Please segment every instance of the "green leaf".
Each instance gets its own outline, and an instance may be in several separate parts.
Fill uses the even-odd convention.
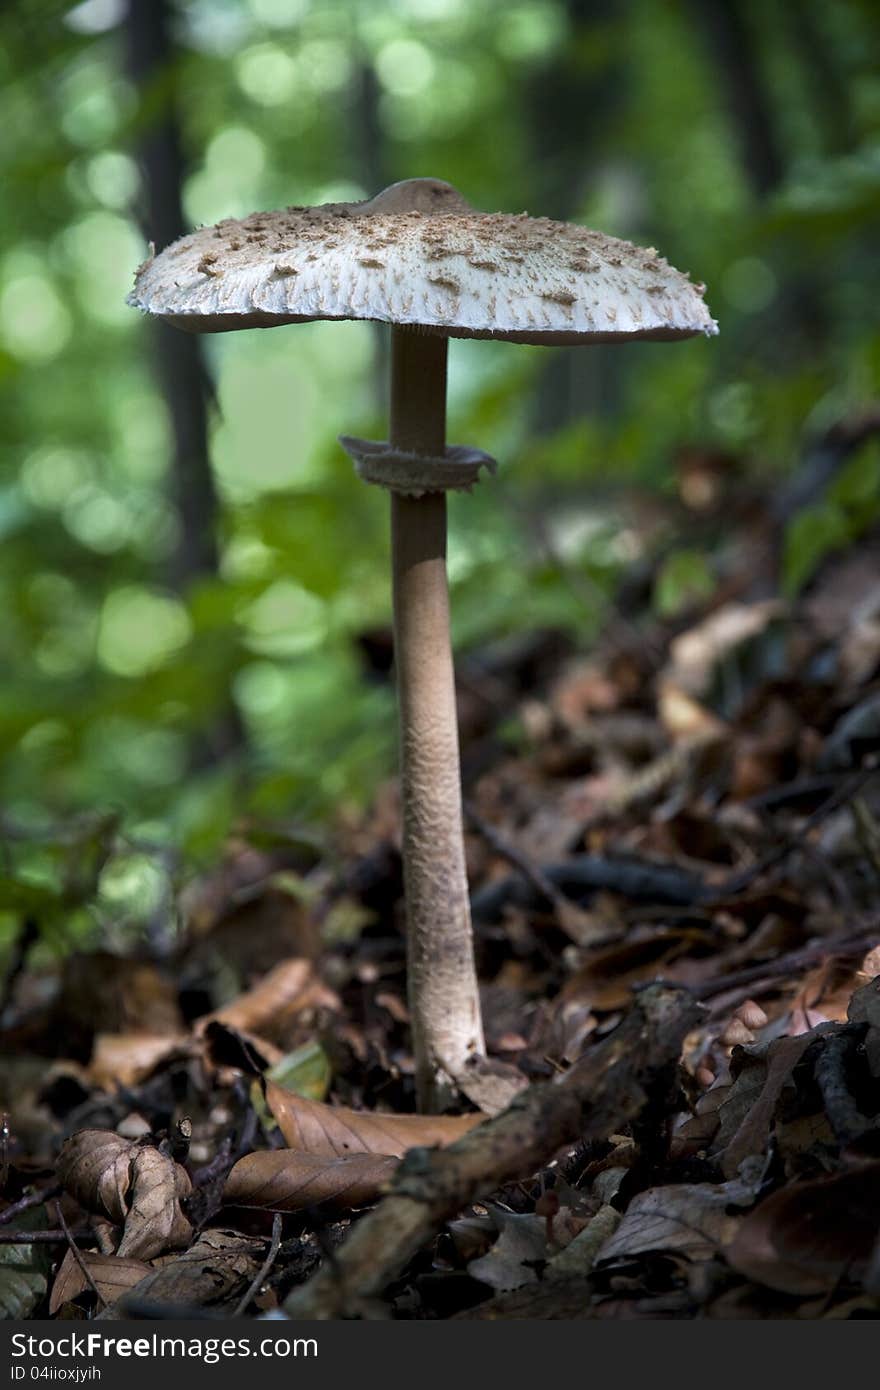
[[[284,1057],[267,1070],[266,1077],[287,1089],[312,1100],[321,1101],[326,1097],[332,1076],[332,1070],[329,1058],[318,1041],[310,1040]]]
[[[60,895],[48,887],[3,875],[0,879],[0,910],[14,912],[23,916],[31,916],[41,919],[54,914],[59,910],[61,903]]]
[[[849,513],[852,521],[862,530],[874,520],[880,512],[880,445],[874,440],[860,449],[841,472],[829,492],[830,499],[837,503]]]
[[[312,1040],[286,1055],[265,1072],[265,1077],[286,1089],[311,1100],[322,1101],[326,1098],[332,1077],[332,1068],[329,1058],[317,1040]],[[277,1122],[266,1104],[260,1079],[255,1079],[250,1086],[250,1099],[265,1131],[269,1133],[277,1127]]]
[[[50,1266],[50,1247],[33,1243],[27,1244],[12,1244],[0,1246],[0,1320],[22,1320],[30,1317],[46,1294],[48,1273]],[[40,1217],[32,1218],[32,1226],[40,1226]],[[23,1229],[16,1221],[8,1229]]]
[[[845,543],[850,535],[850,525],[846,514],[841,507],[830,501],[802,511],[790,524],[786,534],[783,567],[783,587],[788,595],[794,596],[812,575],[825,556]]]
[[[671,616],[690,604],[708,596],[714,591],[715,583],[707,559],[702,553],[694,550],[681,549],[672,553],[665,561],[656,582],[654,601],[657,611],[664,616]]]

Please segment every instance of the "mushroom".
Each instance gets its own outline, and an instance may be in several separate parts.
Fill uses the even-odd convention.
[[[450,337],[492,338],[528,344],[563,345],[631,339],[674,339],[718,331],[701,298],[702,291],[655,253],[576,225],[527,216],[476,212],[450,184],[424,177],[395,184],[368,201],[289,209],[221,222],[183,237],[139,268],[129,303],[190,331],[211,332],[331,319],[387,321],[392,330],[390,437],[381,443],[341,436],[361,478],[391,492],[394,631],[399,698],[409,993],[418,1102],[423,1111],[444,1108],[484,1053],[464,854],[458,740],[446,570],[446,490],[470,490],[483,467],[494,471],[494,460],[477,449],[446,446],[445,417],[447,345]]]

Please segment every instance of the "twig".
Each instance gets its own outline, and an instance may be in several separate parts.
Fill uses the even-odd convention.
[[[719,901],[737,896],[750,886],[765,873],[800,848],[804,837],[838,808],[852,801],[878,772],[877,766],[873,763],[862,768],[824,800],[818,808],[807,817],[799,829],[797,839],[787,839],[747,868],[733,873],[725,881],[718,885],[713,896]]]
[[[54,1204],[58,1221],[64,1234],[73,1257],[89,1287],[95,1295],[101,1307],[106,1307],[106,1301],[100,1292],[77,1246],[63,1213],[60,1200],[56,1200]]]
[[[825,880],[831,894],[845,915],[854,916],[857,911],[857,906],[852,892],[845,878],[818,845],[808,841],[801,847],[804,858],[812,863]]]
[[[215,1158],[192,1174],[192,1192],[183,1200],[183,1210],[196,1229],[201,1229],[222,1205],[222,1191],[225,1180],[235,1163],[253,1148],[258,1122],[256,1112],[248,1105],[240,1132],[235,1143],[229,1137],[225,1137]]]
[[[825,1039],[814,1066],[814,1076],[823,1100],[825,1114],[838,1144],[842,1150],[861,1137],[873,1122],[861,1113],[848,1083],[847,1074],[859,1040],[850,1026]]]
[[[272,1234],[270,1246],[265,1261],[237,1305],[231,1316],[235,1318],[241,1317],[250,1302],[256,1295],[268,1275],[277,1256],[281,1242],[282,1222],[281,1214],[276,1212],[273,1218]]]
[[[193,1130],[192,1120],[188,1115],[180,1118],[168,1138],[167,1142],[169,1155],[178,1163],[185,1164],[188,1156]]]
[[[544,867],[539,871],[560,894],[578,904],[597,890],[615,892],[636,901],[689,907],[715,898],[717,890],[704,882],[700,876],[671,863],[657,863],[632,856],[606,856],[594,854],[582,854]],[[507,903],[530,906],[529,897],[524,895],[522,882],[512,877],[489,884],[472,895],[471,908],[475,922],[497,921]],[[546,891],[542,889],[539,896],[546,897]]]
[[[816,963],[829,956],[848,956],[857,954],[880,936],[880,923],[856,935],[840,939],[832,938],[820,941],[767,962],[733,972],[694,988],[691,992],[696,999],[702,1001],[752,983],[776,977],[789,977],[797,970]]]
[[[47,1191],[28,1194],[22,1197],[5,1209],[0,1215],[0,1226],[8,1224],[25,1211],[43,1204],[59,1194],[62,1189],[58,1186],[53,1186]]]
[[[614,1032],[586,1053],[559,1081],[538,1083],[521,1092],[503,1113],[480,1125],[445,1150],[412,1149],[403,1160],[392,1181],[391,1194],[351,1232],[332,1267],[324,1265],[310,1281],[289,1296],[284,1308],[296,1319],[330,1319],[364,1310],[364,1301],[379,1295],[445,1220],[485,1192],[540,1168],[566,1143],[607,1137],[640,1113],[658,1082],[667,1087],[669,1067],[678,1060],[683,1039],[699,1018],[699,1007],[685,990],[655,984],[640,992],[627,1016]]]
[[[777,784],[743,801],[742,805],[745,809],[757,811],[770,811],[781,806],[819,795],[825,795],[834,789],[839,783],[840,775],[830,773],[822,776],[806,777],[794,779]]]
[[[466,800],[464,804],[465,815],[492,851],[517,870],[538,895],[547,899],[557,910],[569,907],[573,904],[560,889],[544,872],[540,867],[534,864],[495,828],[485,821],[471,802]]]
[[[12,1231],[2,1230],[0,1234],[0,1245],[33,1244],[60,1244],[67,1243],[70,1239],[94,1241],[94,1234],[90,1231],[81,1231],[73,1232],[61,1230],[26,1231]]]
[[[739,896],[757,880],[803,846],[804,837],[842,805],[850,804],[879,770],[873,765],[862,768],[833,791],[801,825],[797,839],[787,839],[745,869],[736,870],[719,883],[708,884],[698,875],[673,864],[655,863],[632,856],[576,855],[560,863],[535,867],[467,805],[467,814],[492,848],[516,868],[520,878],[505,878],[489,884],[472,894],[471,907],[475,923],[497,921],[508,902],[531,907],[531,895],[550,902],[557,910],[570,909],[597,890],[613,891],[634,901],[670,905],[711,907]]]
[[[208,1163],[193,1171],[191,1175],[192,1187],[194,1192],[211,1184],[221,1179],[225,1180],[236,1159],[233,1155],[232,1139],[226,1135],[222,1141],[217,1153]]]

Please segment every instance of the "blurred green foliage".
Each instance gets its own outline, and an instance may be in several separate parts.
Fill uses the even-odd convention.
[[[221,504],[219,572],[180,593],[168,569],[181,524],[169,497],[169,419],[150,368],[146,325],[123,301],[146,246],[133,211],[139,195],[138,140],[173,89],[178,95],[186,155],[185,216],[194,225],[264,207],[370,196],[382,182],[428,173],[454,182],[476,206],[562,215],[650,245],[706,281],[720,339],[553,352],[478,341],[451,345],[450,438],[487,448],[502,461],[499,478],[452,502],[450,559],[457,640],[469,644],[535,625],[568,626],[586,643],[635,541],[619,518],[624,489],[667,490],[676,450],[686,444],[730,451],[783,478],[806,437],[871,398],[880,360],[874,277],[880,189],[880,99],[874,7],[867,1],[734,6],[744,17],[780,153],[778,186],[759,188],[724,85],[743,78],[707,45],[695,3],[643,0],[609,4],[556,0],[178,0],[173,69],[141,100],[125,72],[123,0],[87,0],[71,6],[28,0],[0,16],[0,161],[3,183],[0,325],[2,595],[0,733],[7,868],[0,905],[67,919],[95,885],[75,876],[98,811],[117,814],[87,917],[134,902],[142,922],[161,909],[155,855],[172,855],[175,863],[207,862],[238,815],[303,824],[365,798],[392,761],[393,701],[387,684],[367,681],[354,637],[389,620],[386,498],[356,482],[334,436],[343,431],[383,437],[379,338],[369,324],[325,324],[218,336],[205,344],[217,394],[210,447]],[[797,520],[784,565],[789,590],[806,580],[818,555],[876,514],[877,455],[870,455],[818,510]],[[686,547],[668,562],[657,598],[664,611],[705,590],[706,560]],[[246,747],[224,760],[193,759],[193,747],[233,701],[247,733]]]
[[[841,471],[820,503],[803,509],[793,520],[787,531],[783,573],[784,587],[789,594],[796,593],[811,576],[826,557],[856,539],[880,520],[880,449],[875,441],[870,441]]]

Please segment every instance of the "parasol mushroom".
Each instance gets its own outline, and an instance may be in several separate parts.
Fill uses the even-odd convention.
[[[391,492],[395,651],[399,694],[409,994],[419,1108],[442,1109],[484,1051],[464,855],[458,741],[446,571],[446,490],[470,490],[484,466],[494,472],[494,461],[478,449],[447,446],[445,420],[447,347],[449,337],[493,338],[527,344],[566,345],[639,339],[676,339],[718,331],[695,285],[655,253],[580,226],[527,216],[477,212],[446,182],[423,178],[396,183],[366,202],[299,207],[226,221],[185,236],[139,267],[129,303],[190,331],[213,332],[332,319],[387,321],[392,329],[390,431],[387,443],[340,437],[361,478]]]

